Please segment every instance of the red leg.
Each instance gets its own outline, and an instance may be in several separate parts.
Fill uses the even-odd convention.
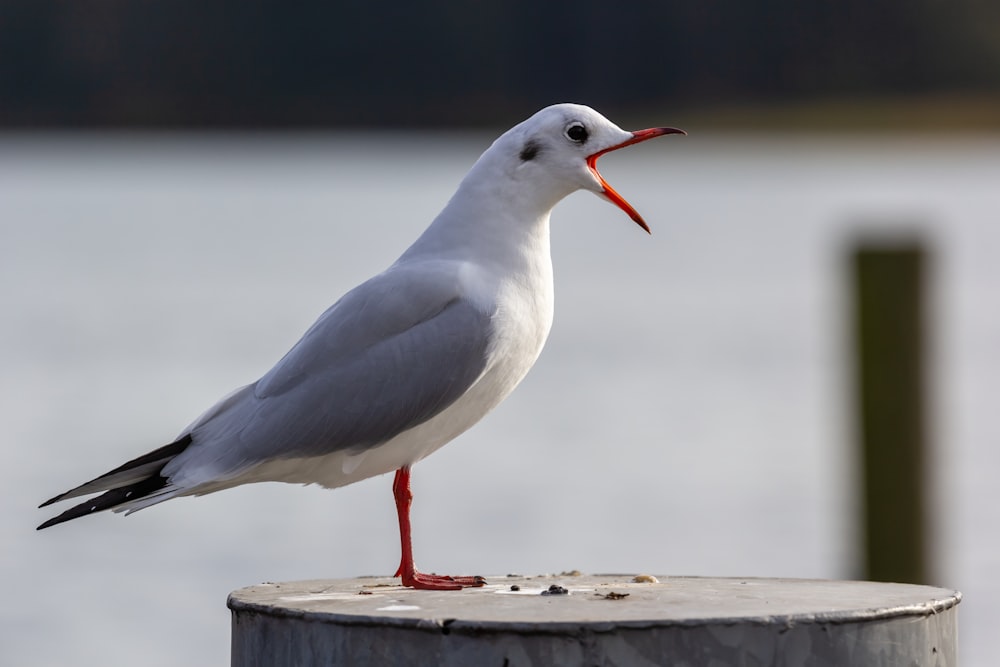
[[[401,563],[394,576],[401,576],[403,585],[417,589],[436,590],[457,590],[467,587],[477,587],[486,584],[484,577],[474,576],[455,577],[444,575],[423,574],[416,570],[413,562],[409,513],[412,500],[412,493],[410,489],[410,467],[402,467],[396,471],[393,486],[393,490],[399,522],[401,543]]]

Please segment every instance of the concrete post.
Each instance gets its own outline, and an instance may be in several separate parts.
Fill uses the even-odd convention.
[[[346,665],[539,667],[665,665],[873,666],[886,665],[955,666],[958,592],[920,585],[865,582],[738,578],[650,578],[645,580],[624,576],[586,576],[490,577],[487,587],[453,592],[416,591],[399,587],[397,580],[372,578],[264,584],[235,591],[228,600],[233,614],[232,667],[302,667]]]

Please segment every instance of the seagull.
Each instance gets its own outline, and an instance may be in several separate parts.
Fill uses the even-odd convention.
[[[410,467],[479,422],[515,389],[538,358],[553,321],[553,274],[550,251],[550,214],[556,203],[577,190],[588,190],[614,203],[647,232],[651,231],[639,213],[606,182],[595,166],[600,155],[656,137],[685,132],[668,126],[626,132],[587,105],[559,104],[544,108],[498,137],[474,164],[440,214],[394,264],[347,293],[321,315],[284,357],[257,381],[229,393],[181,432],[176,440],[55,497],[40,506],[100,493],[38,526],[39,530],[104,510],[131,513],[179,496],[202,495],[249,483],[270,481],[338,487],[395,471],[393,487],[401,540],[401,562],[395,574],[406,588],[452,590],[485,584],[483,577],[428,574],[416,570],[410,541]]]

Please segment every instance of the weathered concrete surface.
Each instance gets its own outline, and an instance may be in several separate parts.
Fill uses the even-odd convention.
[[[416,665],[520,667],[674,665],[862,666],[867,665],[941,667],[957,665],[957,608],[961,595],[956,591],[917,585],[786,579],[658,577],[660,583],[632,583],[633,575],[490,577],[488,587],[452,592],[415,591],[398,586],[398,580],[373,578],[264,584],[235,591],[228,600],[233,613],[232,662],[233,667],[365,665]],[[541,594],[556,583],[569,591],[565,594]]]

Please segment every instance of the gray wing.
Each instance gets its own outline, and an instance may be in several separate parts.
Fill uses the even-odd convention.
[[[361,450],[377,445],[435,416],[459,398],[480,376],[485,367],[491,329],[490,314],[461,296],[454,273],[431,274],[391,270],[356,288],[328,310],[276,366],[261,379],[226,398],[190,428],[194,441],[192,456],[215,459],[215,467],[230,470],[267,459],[317,456],[344,449]]]

